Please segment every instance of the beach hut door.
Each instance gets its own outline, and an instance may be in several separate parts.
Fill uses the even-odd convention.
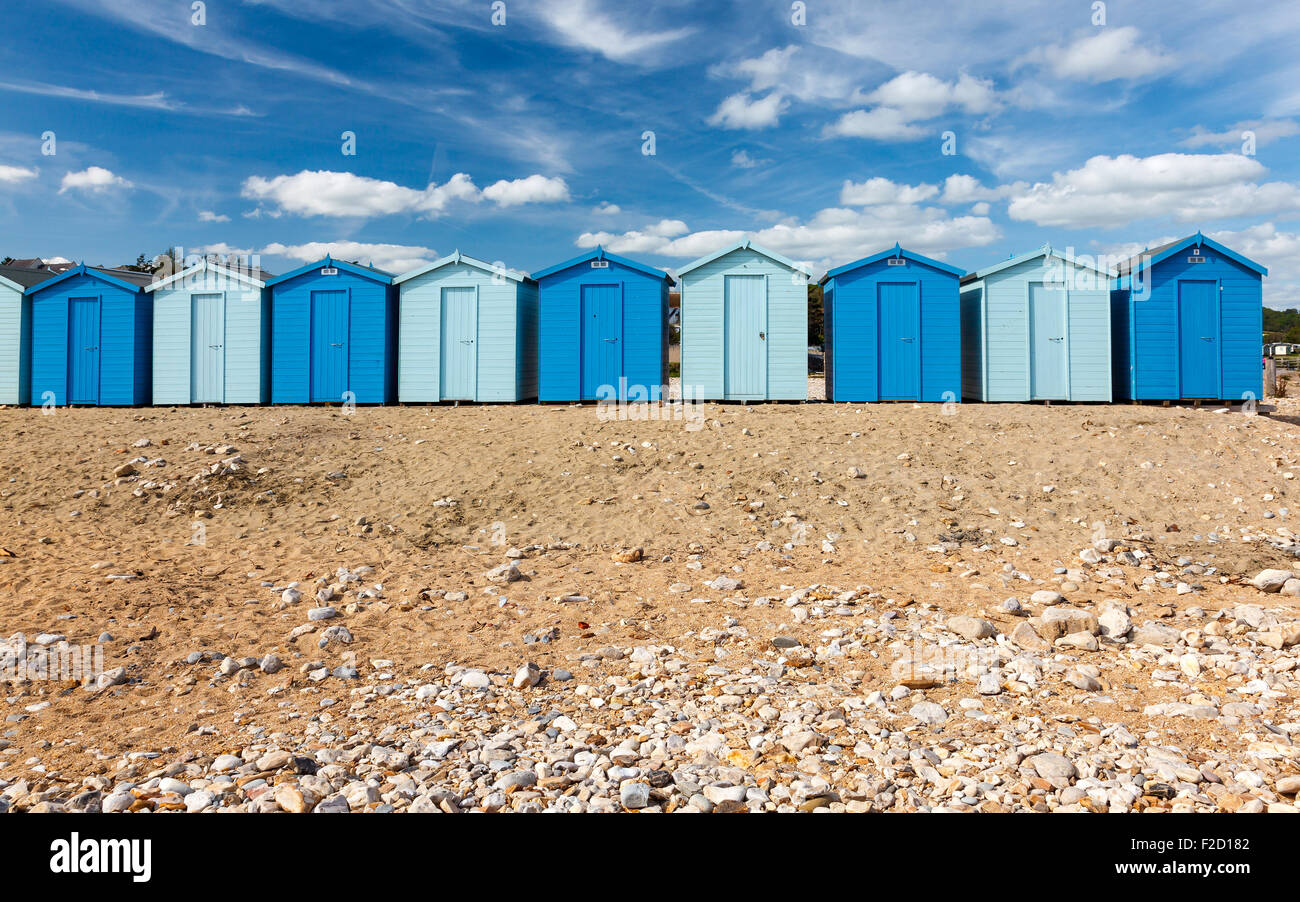
[[[191,327],[191,403],[224,403],[224,381],[225,303],[223,293],[212,294],[196,294],[192,296]]]
[[[582,383],[581,388],[582,398],[589,399],[613,396],[619,392],[623,355],[623,331],[620,286],[616,284],[583,285],[581,289]],[[601,386],[607,386],[614,391],[600,392]]]
[[[1219,369],[1220,363],[1216,308],[1217,283],[1213,281],[1199,281],[1179,280],[1178,285],[1181,360],[1180,364],[1181,396],[1187,398],[1219,398]]]
[[[920,318],[919,285],[915,283],[881,283],[879,287],[880,349],[880,398],[887,400],[919,400],[920,364]]]
[[[310,399],[314,402],[342,402],[348,387],[348,294],[346,290],[331,290],[311,292],[311,386]]]
[[[71,404],[97,404],[99,400],[100,328],[100,304],[98,298],[71,298],[69,302],[69,345],[68,356],[69,368],[67,402]]]
[[[740,400],[761,400],[767,396],[767,305],[766,278],[761,275],[727,275],[725,279],[725,398]]]
[[[441,348],[441,396],[443,400],[476,400],[477,350],[477,314],[476,291],[475,287],[448,287],[442,289],[441,306],[442,339]]]
[[[1030,284],[1030,335],[1031,397],[1036,400],[1067,400],[1069,396],[1068,379],[1067,316],[1067,291],[1042,284]]]

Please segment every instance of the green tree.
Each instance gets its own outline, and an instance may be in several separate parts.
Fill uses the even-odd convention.
[[[810,283],[808,287],[808,345],[813,346],[824,347],[824,314],[822,285],[815,283]]]

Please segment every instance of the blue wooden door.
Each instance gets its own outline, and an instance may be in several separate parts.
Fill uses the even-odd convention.
[[[920,310],[919,287],[918,283],[879,283],[878,290],[880,357],[880,398],[887,400],[919,400],[920,384]]]
[[[100,300],[95,297],[85,298],[70,298],[69,303],[69,331],[67,404],[97,404],[99,400],[100,352]]]
[[[1031,398],[1038,400],[1065,400],[1069,399],[1067,329],[1067,294],[1065,290],[1038,284],[1031,284],[1029,301],[1030,335],[1030,360]]]
[[[739,400],[762,400],[767,395],[767,307],[766,278],[761,275],[729,275],[724,277],[725,398]]]
[[[619,390],[619,380],[622,374],[623,345],[622,308],[620,286],[616,284],[582,285],[581,290],[581,351],[582,355],[581,394],[582,399],[594,399],[598,397],[611,397],[609,391],[600,392],[602,386],[610,386],[616,394]]]
[[[477,380],[477,312],[476,291],[475,287],[448,287],[441,290],[441,338],[440,369],[441,399],[446,400],[475,400]]]
[[[1187,398],[1216,398],[1220,397],[1219,380],[1220,373],[1219,334],[1216,308],[1217,282],[1180,280],[1178,284],[1180,335],[1180,356],[1181,396]]]
[[[348,385],[348,333],[349,329],[348,294],[346,290],[332,290],[311,292],[311,375],[310,400],[314,402],[342,402]]]
[[[225,403],[224,380],[225,303],[223,293],[211,294],[193,294],[191,300],[191,403]]]

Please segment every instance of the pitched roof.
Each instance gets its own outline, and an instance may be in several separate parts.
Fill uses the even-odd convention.
[[[1135,269],[1139,271],[1151,267],[1193,245],[1208,247],[1263,276],[1268,274],[1267,268],[1235,252],[1198,232],[1194,235],[1180,239],[1149,249],[1120,263],[1117,268],[1120,276],[1130,275]]]
[[[944,263],[904,249],[897,242],[893,248],[889,249],[830,270],[819,280],[820,284],[841,275],[890,257],[897,257],[909,259],[922,264],[959,277],[965,275],[965,271]]]
[[[220,278],[226,278],[258,288],[264,287],[266,274],[259,269],[253,274],[237,268],[232,269],[205,259],[165,279],[151,282],[145,289],[148,293],[168,287],[184,279],[190,278],[198,273],[211,273]]]
[[[266,287],[274,286],[322,268],[333,268],[371,279],[385,285],[393,285],[393,276],[389,273],[370,266],[366,266],[335,260],[330,255],[323,259],[308,264],[283,275],[265,280]]]
[[[607,252],[599,244],[595,249],[579,256],[558,264],[553,265],[534,273],[532,277],[539,281],[574,266],[593,260],[607,260],[653,277],[667,280],[670,285],[676,284],[675,280],[666,272],[624,257]]]
[[[679,278],[689,272],[740,249],[749,249],[785,266],[790,269],[802,272],[811,276],[811,270],[805,265],[797,263],[781,255],[766,249],[754,243],[747,237],[741,240],[697,260],[679,269],[677,274]]]
[[[1049,243],[1034,251],[1006,260],[975,272],[969,273],[960,280],[963,285],[982,279],[991,274],[1038,258],[1051,256],[1077,266],[1111,278],[1117,276],[1114,271],[1101,268],[1093,264],[1083,261],[1064,251],[1053,249]]]
[[[0,266],[0,282],[21,292],[28,288],[55,277],[59,274],[53,271],[13,266]]]
[[[463,264],[479,269],[493,275],[498,275],[516,282],[523,282],[529,279],[526,274],[479,260],[462,254],[457,250],[453,254],[440,259],[402,274],[393,279],[393,284],[399,284],[410,280],[448,265]]]
[[[25,293],[32,294],[42,291],[63,281],[84,275],[132,292],[138,291],[152,281],[152,274],[102,267],[88,267],[83,263],[49,279],[27,288]]]

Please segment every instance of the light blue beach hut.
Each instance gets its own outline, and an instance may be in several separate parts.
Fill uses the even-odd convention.
[[[1114,379],[1117,398],[1172,400],[1186,399],[1259,400],[1262,392],[1262,280],[1268,269],[1199,233],[1147,251],[1121,264],[1112,299],[1114,347]]]
[[[26,293],[28,289],[54,277],[56,273],[46,270],[36,270],[17,267],[0,266],[0,405],[26,405],[30,402],[31,302]]]
[[[681,368],[683,393],[699,400],[807,400],[809,268],[744,239],[680,268],[682,325]]]
[[[265,273],[223,266],[205,259],[166,279],[145,287],[153,297],[153,405],[219,404],[264,404],[270,401],[270,299],[265,287]]]
[[[669,287],[676,283],[666,272],[598,248],[533,274],[539,286],[539,400],[544,401],[571,401],[605,399],[657,400],[667,382]]]
[[[1089,261],[1047,246],[967,275],[961,280],[961,324],[963,355],[962,391],[966,398],[985,401],[1111,401],[1110,286],[1116,274]]]
[[[826,397],[831,401],[866,402],[897,400],[936,402],[961,400],[961,353],[959,281],[964,271],[897,246],[829,271],[822,279],[823,293]]]
[[[522,273],[463,255],[458,252],[395,278],[399,297],[398,400],[404,402],[472,401],[477,402],[513,402],[537,398],[538,283]]]

